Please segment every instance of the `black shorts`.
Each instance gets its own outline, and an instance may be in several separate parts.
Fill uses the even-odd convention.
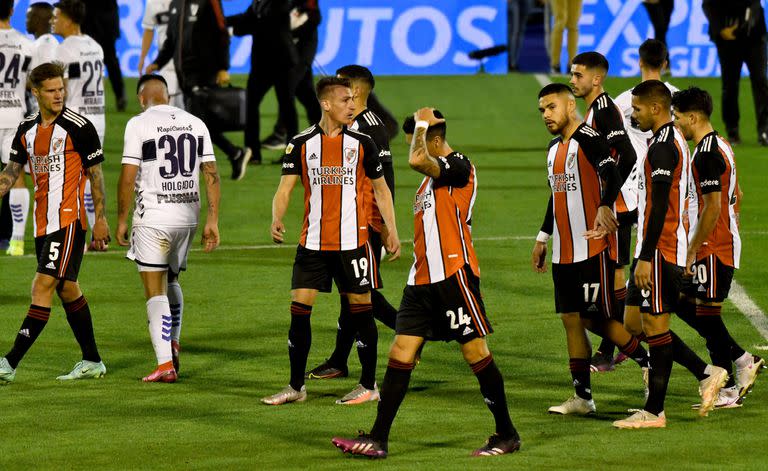
[[[617,263],[617,267],[623,267],[630,264],[631,258],[631,251],[632,229],[637,222],[637,210],[632,210],[634,211],[618,213],[617,218],[619,226],[617,235],[618,243],[618,248],[617,253],[618,258]]]
[[[552,264],[552,274],[554,283],[555,305],[556,313],[570,313],[577,312],[584,316],[595,315],[605,318],[610,318],[614,309],[613,302],[615,262],[610,258],[609,250],[607,249],[601,253],[581,262],[569,264]]]
[[[38,263],[37,272],[62,280],[77,281],[84,250],[86,230],[82,228],[81,222],[78,220],[67,226],[53,233],[35,238],[35,246]]]
[[[721,303],[728,297],[734,274],[735,269],[721,262],[719,258],[712,254],[699,260],[694,263],[694,273],[693,277],[684,277],[683,282],[683,293],[690,298],[695,298],[707,302],[712,302]]]
[[[360,294],[369,292],[372,286],[373,278],[373,271],[377,269],[378,263],[372,262],[370,258],[371,254],[370,245],[367,243],[355,249],[344,251],[321,251],[311,250],[299,245],[297,251],[293,268],[292,283],[292,289],[315,289],[322,292],[330,292],[334,281],[339,292],[343,294],[349,293]]]
[[[641,312],[655,314],[669,313],[676,310],[682,286],[683,268],[665,260],[658,250],[651,262],[651,280],[653,285],[651,290],[641,290],[635,285],[634,274],[638,259],[633,260],[630,277],[628,281],[627,294],[625,305],[630,306],[639,306]]]
[[[485,314],[485,309],[479,287],[480,281],[474,274],[468,265],[441,282],[424,285],[409,285],[405,287],[396,322],[396,334],[416,336],[431,340],[456,341],[463,344],[473,339],[483,337],[494,332]]]
[[[383,284],[380,272],[380,263],[383,244],[382,240],[381,233],[374,230],[372,226],[369,226],[368,232],[369,234],[369,238],[368,242],[370,251],[371,268],[372,282],[373,280],[372,289],[379,289],[383,288]]]

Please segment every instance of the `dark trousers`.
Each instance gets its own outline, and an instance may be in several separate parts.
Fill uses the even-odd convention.
[[[532,7],[532,0],[508,0],[507,8],[508,14],[508,22],[507,26],[508,38],[508,70],[516,70],[519,57],[524,37],[529,14]]]
[[[674,0],[660,0],[658,3],[652,3],[644,2],[643,4],[648,14],[650,20],[654,28],[654,39],[660,40],[665,44],[667,43],[666,36],[668,31],[672,13],[674,8]]]
[[[261,161],[260,138],[260,119],[259,110],[261,102],[268,91],[274,86],[278,103],[279,113],[288,136],[295,136],[298,132],[298,120],[294,102],[294,87],[292,83],[290,71],[275,65],[264,63],[252,63],[251,72],[248,77],[246,98],[247,104],[245,139],[245,145],[253,150],[252,161]]]
[[[228,159],[232,160],[236,154],[240,149],[236,146],[220,131],[216,130],[215,125],[216,123],[207,122],[205,123],[208,128],[212,143],[221,149],[226,154]],[[184,105],[187,110],[194,110],[195,108],[191,103],[193,93],[191,88],[182,88],[182,92],[184,97]],[[197,116],[202,119],[204,117]]]
[[[758,135],[768,130],[768,80],[766,76],[766,36],[758,39],[749,39],[741,38],[730,41],[720,39],[715,42],[721,66],[722,90],[722,116],[729,137],[739,135],[739,120],[740,116],[738,104],[739,86],[742,66],[745,62],[749,72],[756,117]]]
[[[123,79],[119,63],[116,52],[115,43],[116,39],[103,37],[94,37],[93,39],[102,47],[104,55],[104,64],[107,70],[108,76],[117,100],[118,99],[125,99],[125,91]]]
[[[321,116],[321,109],[315,92],[314,81],[311,63],[307,64],[302,64],[292,69],[291,75],[294,86],[294,96],[305,109],[308,120],[310,124],[319,123]],[[273,133],[278,136],[284,136],[288,139],[292,138],[294,134],[289,134],[284,123],[284,117],[280,114],[278,109],[278,119],[274,126]],[[293,112],[295,115],[295,104],[292,104]]]

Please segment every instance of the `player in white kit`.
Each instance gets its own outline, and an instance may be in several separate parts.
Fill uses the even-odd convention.
[[[118,220],[116,239],[120,245],[128,246],[128,216],[135,196],[130,247],[126,257],[136,262],[145,290],[150,335],[157,359],[158,368],[142,380],[146,382],[173,382],[177,379],[179,344],[183,307],[183,297],[177,274],[185,270],[188,253],[199,221],[200,203],[199,176],[201,170],[204,177],[207,203],[207,216],[202,238],[204,249],[207,253],[219,246],[218,217],[220,188],[214,153],[208,129],[200,119],[170,104],[166,81],[159,75],[144,75],[139,80],[137,90],[140,104],[144,112],[132,118],[126,125],[122,166],[118,191]]]
[[[67,87],[66,105],[91,121],[96,129],[102,144],[104,143],[105,129],[104,60],[102,47],[89,36],[82,34],[81,27],[85,17],[85,6],[81,0],[62,0],[54,5],[53,22],[53,33],[64,37],[62,43],[56,48],[55,60],[64,64],[65,68]],[[90,185],[86,185],[84,202],[89,226],[93,227],[95,215]],[[92,241],[88,250],[97,250],[97,246]],[[101,246],[105,251],[107,246]]]
[[[33,61],[34,45],[25,35],[11,27],[10,21],[13,11],[13,0],[0,0],[0,159],[4,165],[9,164],[11,145],[19,123],[23,120],[26,109],[26,99],[25,95],[28,74],[36,64]],[[8,255],[19,256],[24,254],[24,239],[26,222],[30,206],[30,195],[25,183],[24,176],[19,176],[8,194],[12,218],[12,234],[10,244],[7,250]]]
[[[170,14],[170,6],[171,0],[147,0],[142,21],[143,32],[141,50],[138,67],[138,73],[143,74],[145,61],[153,40],[156,34],[157,40],[156,45],[159,50],[166,38],[167,26]],[[183,95],[180,89],[173,62],[171,61],[157,72],[166,79],[171,100],[170,105],[184,109],[184,104]]]
[[[54,61],[56,48],[59,44],[58,40],[51,32],[51,24],[53,13],[53,6],[49,3],[40,1],[40,2],[31,3],[26,13],[26,30],[28,34],[32,34],[35,39],[33,42],[34,46],[33,63],[37,65]],[[27,114],[28,116],[38,111],[37,106],[37,101],[32,95],[30,89],[27,92]]]

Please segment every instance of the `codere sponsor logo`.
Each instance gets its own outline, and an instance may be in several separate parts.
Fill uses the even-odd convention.
[[[662,176],[668,176],[668,177],[672,175],[672,174],[671,170],[661,169],[662,168],[654,170],[651,174],[651,177]]]
[[[700,186],[703,187],[705,187],[718,186],[720,182],[717,180],[704,180],[700,182]]]
[[[90,154],[85,159],[89,161],[100,156],[103,155],[103,148],[102,150],[101,148],[96,151]]]

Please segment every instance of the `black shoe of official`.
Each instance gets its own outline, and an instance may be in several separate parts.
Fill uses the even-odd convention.
[[[508,439],[501,438],[497,433],[489,437],[484,446],[472,452],[472,456],[478,457],[481,456],[493,456],[511,453],[518,451],[520,449],[521,443],[518,435]]]
[[[122,112],[126,110],[127,104],[125,97],[121,97],[117,99],[116,103],[116,107],[118,112]]]
[[[742,141],[739,134],[735,133],[731,134],[729,132],[728,138],[728,142],[733,146],[738,146],[742,144]]]
[[[240,148],[236,153],[231,159],[232,169],[232,174],[231,179],[237,181],[241,180],[244,177],[247,165],[252,155],[251,149],[247,147],[243,148]]]
[[[348,370],[345,366],[343,369],[331,365],[327,359],[321,364],[305,373],[305,379],[330,379],[348,376]]]
[[[764,131],[759,134],[758,139],[758,143],[759,145],[764,147],[768,147],[768,131]]]
[[[261,147],[272,150],[280,150],[284,149],[287,143],[287,136],[275,134],[273,133],[261,142]]]

